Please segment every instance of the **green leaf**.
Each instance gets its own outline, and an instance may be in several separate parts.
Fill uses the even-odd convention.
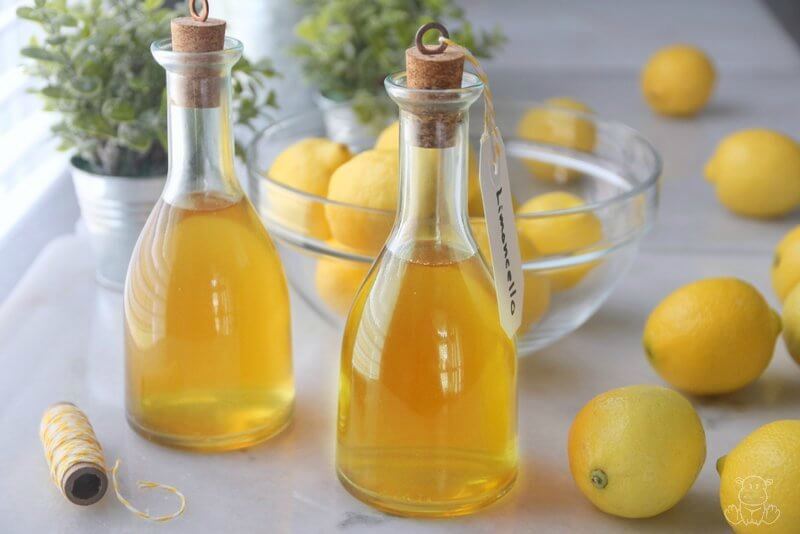
[[[108,65],[103,63],[102,62],[84,58],[83,60],[83,64],[78,67],[80,75],[93,78],[101,78],[103,74],[107,73]]]
[[[254,68],[266,77],[272,77],[277,74],[274,68],[272,60],[268,58],[263,58],[255,63]]]
[[[63,151],[61,152],[67,151],[73,148],[74,148],[75,144],[73,142],[63,138],[57,148],[58,151]]]
[[[83,133],[93,137],[104,138],[110,137],[114,135],[114,130],[99,114],[93,113],[83,113],[75,116],[71,123],[72,127]]]
[[[41,61],[45,61],[57,63],[63,63],[63,59],[58,55],[40,47],[31,46],[29,47],[25,47],[20,50],[20,54],[25,57]]]
[[[164,0],[145,0],[143,3],[143,9],[146,11],[153,11],[162,7],[164,3]]]
[[[104,101],[101,110],[104,117],[117,122],[125,122],[133,120],[136,118],[136,111],[129,101],[127,101],[120,98],[114,98]]]
[[[77,27],[78,23],[77,19],[71,15],[67,14],[62,14],[53,20],[54,23],[65,27]]]
[[[42,95],[48,98],[55,99],[68,98],[69,95],[67,93],[63,88],[56,86],[47,86],[39,91]]]
[[[146,152],[152,144],[153,138],[151,131],[147,128],[140,125],[137,123],[134,122],[130,123],[125,123],[121,124],[118,130],[119,140],[126,146],[138,152]]]
[[[252,100],[246,99],[242,99],[239,106],[238,113],[238,122],[242,123],[246,123],[258,116],[258,112]]]
[[[168,145],[168,140],[166,127],[162,129],[159,129],[156,133],[158,142],[166,152]]]
[[[17,8],[16,13],[17,17],[27,20],[35,22],[42,22],[44,19],[41,14],[37,9],[31,7],[25,6]]]
[[[83,97],[89,97],[97,95],[100,91],[102,86],[102,81],[100,78],[91,76],[80,76],[70,80],[67,85],[69,91],[76,96]]]
[[[127,82],[130,88],[139,91],[145,91],[149,89],[151,85],[148,81],[142,77],[131,77]]]
[[[56,46],[63,44],[67,41],[67,37],[63,35],[54,35],[56,36],[47,37],[45,40],[46,43],[51,45]]]
[[[265,101],[265,106],[276,108],[278,107],[277,102],[277,97],[275,91],[270,91],[267,96],[266,100]]]

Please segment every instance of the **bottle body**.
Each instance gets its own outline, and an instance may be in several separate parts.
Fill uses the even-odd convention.
[[[289,294],[278,252],[255,211],[240,189],[234,174],[228,95],[230,68],[239,56],[227,50],[214,56],[217,68],[214,84],[215,105],[204,108],[175,104],[181,100],[175,91],[188,83],[180,76],[195,64],[184,70],[183,57],[197,55],[155,50],[154,55],[168,69],[170,169],[164,193],[147,221],[131,259],[124,294],[127,419],[134,429],[148,438],[167,445],[199,450],[228,450],[252,445],[279,433],[291,419],[294,396],[291,353]]]
[[[146,225],[133,256],[125,292],[125,333],[128,419],[133,427],[150,438],[177,447],[222,450],[252,445],[277,433],[290,421],[294,394],[291,360],[290,323],[288,293],[277,251],[246,199],[233,200],[195,193],[176,206],[161,199]]]
[[[499,323],[493,285],[482,259],[473,253],[451,249],[434,243],[419,243],[405,254],[386,251],[368,278],[353,307],[346,328],[343,345],[337,450],[338,473],[344,484],[360,498],[384,510],[410,515],[459,515],[478,509],[502,496],[515,482],[517,466],[516,423],[516,354],[513,342],[505,335]]]
[[[383,250],[359,292],[348,317],[342,347],[337,438],[337,473],[348,491],[377,508],[402,515],[443,517],[467,514],[494,502],[509,490],[516,478],[518,460],[516,426],[517,398],[515,345],[501,327],[492,277],[471,236],[466,217],[466,113],[462,114],[453,145],[442,149],[413,146],[416,135],[412,118],[401,106],[401,199],[397,222]]]

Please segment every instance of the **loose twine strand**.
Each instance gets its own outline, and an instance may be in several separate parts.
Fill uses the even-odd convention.
[[[40,435],[52,480],[66,497],[63,478],[69,469],[79,463],[89,463],[108,473],[102,448],[86,415],[73,404],[61,403],[50,407],[43,416],[40,426]],[[178,510],[170,514],[155,516],[134,507],[120,492],[117,474],[121,462],[118,458],[110,472],[113,489],[118,500],[129,510],[140,518],[157,522],[165,522],[177,518],[184,512],[186,505],[185,497],[176,487],[148,481],[138,481],[139,489],[161,489],[177,496],[180,504]]]
[[[117,498],[126,508],[140,518],[156,522],[166,522],[176,518],[183,514],[186,506],[185,496],[176,488],[172,486],[150,481],[138,481],[137,486],[141,489],[161,489],[177,496],[179,500],[179,508],[174,512],[170,514],[155,516],[151,515],[146,511],[143,512],[135,507],[120,493],[117,478],[117,472],[121,461],[117,459],[114,466],[110,472],[114,491]]]
[[[493,138],[494,157],[493,166],[497,166],[497,160],[501,157],[500,148],[502,140],[500,131],[495,122],[495,110],[493,100],[493,95],[490,89],[488,75],[478,60],[469,50],[447,37],[440,35],[438,41],[449,46],[456,46],[464,50],[465,58],[473,67],[477,76],[484,85],[484,131]]]

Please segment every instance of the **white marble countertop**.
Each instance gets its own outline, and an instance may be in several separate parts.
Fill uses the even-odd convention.
[[[773,223],[736,218],[722,209],[702,176],[702,166],[718,140],[734,129],[759,125],[779,129],[800,139],[800,55],[769,15],[753,0],[678,1],[669,3],[631,1],[611,2],[500,2],[500,13],[471,0],[467,10],[485,26],[503,22],[518,52],[491,62],[490,73],[498,96],[537,99],[566,93],[588,102],[601,114],[635,126],[656,144],[665,160],[661,210],[656,230],[647,237],[633,269],[604,306],[584,327],[552,347],[520,362],[520,440],[523,469],[520,481],[507,499],[475,516],[445,521],[408,520],[384,515],[353,499],[338,483],[332,467],[340,335],[295,297],[292,305],[298,406],[292,427],[268,443],[240,452],[212,455],[189,454],[154,445],[135,435],[124,422],[122,387],[121,296],[95,285],[86,241],[72,234],[56,239],[44,249],[0,309],[0,454],[5,468],[0,481],[0,531],[5,532],[328,532],[340,530],[375,533],[438,532],[727,532],[717,499],[716,459],[759,425],[780,418],[797,418],[800,411],[800,370],[779,342],[772,364],[758,383],[736,394],[713,400],[693,399],[708,433],[708,458],[696,485],[676,508],[652,520],[620,520],[596,511],[574,487],[566,462],[566,435],[573,416],[590,397],[613,387],[637,383],[661,383],[641,351],[640,338],[646,316],[659,300],[677,286],[703,276],[734,275],[752,282],[776,305],[769,283],[770,252],[783,233],[800,222],[800,213]],[[129,514],[110,496],[87,510],[67,504],[49,479],[37,434],[39,417],[48,404],[65,398],[76,402],[89,414],[109,459],[121,458],[124,491],[156,513],[172,509],[169,496],[136,493],[135,479],[153,479],[182,488],[189,504],[184,516],[170,524],[150,525]],[[710,50],[720,65],[720,85],[708,112],[693,121],[671,121],[650,115],[638,92],[638,68],[653,48],[678,40],[696,42]]]

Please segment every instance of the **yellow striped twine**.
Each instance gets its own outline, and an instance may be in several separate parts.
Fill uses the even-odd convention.
[[[186,505],[185,496],[175,487],[159,483],[147,481],[138,481],[137,486],[141,489],[162,489],[177,496],[180,502],[178,510],[171,514],[157,516],[153,516],[136,508],[120,493],[117,478],[117,472],[121,461],[117,459],[114,466],[111,471],[112,485],[116,496],[119,502],[123,504],[126,508],[140,518],[156,522],[166,522],[178,517],[184,512]]]
[[[86,415],[72,403],[59,403],[47,409],[42,418],[40,426],[40,436],[49,468],[51,477],[64,495],[65,490],[62,484],[64,474],[73,466],[79,463],[89,463],[108,473],[102,448]],[[117,499],[130,511],[142,519],[158,522],[166,522],[178,517],[185,511],[186,505],[185,496],[175,487],[154,482],[138,481],[139,489],[162,489],[177,496],[180,504],[176,512],[164,515],[154,516],[133,506],[120,492],[117,475],[121,460],[117,459],[114,466],[109,473]]]
[[[40,426],[40,437],[53,481],[66,496],[62,481],[65,474],[72,466],[78,463],[87,463],[92,464],[106,472],[105,461],[101,446],[96,439],[94,431],[87,417],[75,405],[67,403],[59,403],[49,408],[43,416]]]

